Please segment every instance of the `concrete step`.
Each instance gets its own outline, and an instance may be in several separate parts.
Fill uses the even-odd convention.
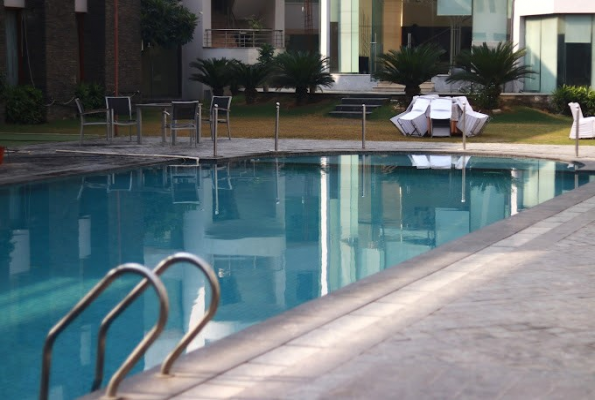
[[[373,88],[373,92],[384,92],[399,93],[404,92],[406,86],[389,82],[380,81],[377,86]],[[435,85],[430,81],[426,81],[420,85],[421,91],[423,93],[431,93],[435,91]]]
[[[362,115],[361,109],[359,112],[349,111],[339,111],[335,110],[335,111],[328,112],[330,116],[346,118],[357,118],[361,119]],[[366,115],[368,115],[372,114],[372,111],[366,111]]]
[[[363,103],[359,102],[361,103],[347,104],[342,104],[335,106],[335,111],[342,111],[359,112],[361,115],[362,105]],[[374,111],[374,110],[382,105],[379,104],[366,104],[366,110],[370,112]]]
[[[385,97],[348,97],[341,99],[341,103],[345,105],[359,105],[364,104],[372,106],[380,106],[385,104],[389,102],[391,98]]]

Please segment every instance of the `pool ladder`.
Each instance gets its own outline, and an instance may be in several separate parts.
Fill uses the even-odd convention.
[[[127,296],[108,313],[100,325],[98,336],[95,376],[91,391],[97,390],[100,386],[103,379],[105,345],[107,332],[113,321],[145,290],[150,286],[154,288],[160,303],[158,320],[151,330],[147,333],[111,378],[107,386],[104,398],[115,398],[118,387],[122,380],[162,332],[167,321],[169,308],[169,302],[166,290],[159,276],[172,265],[181,262],[186,262],[195,266],[203,272],[208,279],[211,290],[211,299],[209,307],[202,319],[191,329],[184,336],[172,351],[167,356],[161,366],[161,375],[169,375],[173,364],[195,337],[213,317],[218,307],[220,296],[220,287],[216,276],[211,266],[203,260],[190,253],[179,252],[162,260],[153,270],[139,264],[133,263],[123,264],[109,271],[103,279],[98,283],[55,325],[51,328],[46,338],[43,349],[43,358],[41,375],[40,400],[48,400],[52,348],[57,336],[99,296],[115,279],[124,274],[133,273],[145,277]]]

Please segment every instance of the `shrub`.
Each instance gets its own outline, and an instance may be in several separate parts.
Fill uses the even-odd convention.
[[[313,53],[298,51],[287,51],[277,55],[274,60],[274,70],[272,80],[274,85],[278,88],[295,88],[295,92],[296,104],[301,105],[307,97],[308,93],[312,94],[320,87],[329,87],[334,83],[334,79],[328,71],[328,57],[323,57],[318,53]]]
[[[230,67],[232,61],[224,57],[225,58],[218,58],[202,59],[198,58],[194,61],[190,63],[190,67],[197,69],[198,73],[192,73],[189,79],[199,82],[211,88],[213,95],[220,96],[224,95],[224,88],[232,83],[232,77]]]
[[[380,80],[394,83],[404,85],[407,101],[410,102],[412,97],[421,93],[420,85],[440,72],[439,58],[445,51],[434,44],[424,44],[419,46],[410,48],[403,46],[399,51],[395,50],[390,50],[386,53],[379,55],[380,66],[380,70],[374,74],[375,78]]]
[[[87,109],[98,109],[105,108],[105,91],[103,87],[99,84],[95,83],[86,83],[82,82],[76,86],[75,91],[75,96],[79,98],[82,102],[86,110]]]
[[[6,90],[6,122],[10,123],[25,124],[38,124],[44,122],[44,115],[43,94],[40,90],[30,85],[19,86],[11,87]]]
[[[555,90],[552,94],[551,105],[554,112],[571,116],[570,109],[568,105],[569,102],[576,102],[580,104],[582,110],[585,115],[595,115],[595,91],[587,86],[575,86],[563,85]]]
[[[447,78],[447,83],[456,82],[468,82],[477,86],[483,91],[484,100],[483,109],[490,110],[499,107],[499,99],[503,85],[509,82],[528,77],[535,73],[529,67],[518,62],[526,53],[525,49],[515,50],[512,42],[501,42],[495,47],[490,47],[485,42],[479,46],[472,46],[471,50],[462,51],[457,57],[457,67],[460,69]]]
[[[5,97],[6,91],[8,87],[5,74],[0,72],[0,102],[2,102],[3,101]]]

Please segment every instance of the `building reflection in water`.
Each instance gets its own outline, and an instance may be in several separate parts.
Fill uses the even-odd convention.
[[[566,175],[575,171],[550,161],[496,159],[439,155],[341,155],[290,159],[260,159],[196,165],[167,165],[28,185],[0,188],[0,264],[3,277],[0,298],[18,299],[5,306],[6,320],[2,354],[19,354],[0,367],[0,374],[10,375],[35,364],[47,330],[110,268],[125,262],[138,262],[151,267],[178,250],[194,253],[210,263],[219,278],[222,291],[219,309],[214,319],[189,347],[194,349],[398,263],[592,180],[589,175]],[[204,315],[210,296],[205,280],[194,267],[181,265],[170,269],[162,276],[170,297],[170,320],[162,337],[151,347],[137,371],[160,363],[186,331]],[[91,376],[97,328],[101,317],[84,319],[67,334],[72,358],[67,360],[81,376]],[[157,303],[144,296],[112,346],[126,351],[125,341],[137,341],[154,323]],[[57,378],[54,386],[66,396],[82,394],[85,379]],[[10,394],[16,394],[32,383],[17,380]],[[22,341],[23,331],[36,332],[29,341]],[[123,287],[114,292],[123,296],[130,288]],[[107,301],[101,313],[113,306]]]

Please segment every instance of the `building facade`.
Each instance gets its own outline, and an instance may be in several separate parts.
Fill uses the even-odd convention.
[[[71,113],[74,109],[69,101],[73,98],[76,86],[82,82],[97,83],[105,87],[108,93],[131,93],[140,89],[141,49],[140,22],[140,0],[109,0],[98,2],[83,0],[3,0],[0,4],[0,71],[5,74],[9,86],[29,84],[41,90],[45,99],[48,119],[55,119]]]
[[[513,24],[514,28],[513,37],[514,42],[528,51],[524,62],[537,72],[533,79],[525,79],[523,91],[550,93],[563,84],[595,87],[595,76],[593,72],[593,65],[595,61],[595,2],[587,0],[562,1],[558,0],[544,0],[537,2],[529,0],[515,0]]]

